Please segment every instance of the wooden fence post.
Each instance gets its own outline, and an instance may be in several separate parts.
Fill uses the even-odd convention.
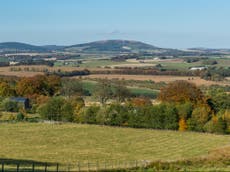
[[[56,168],[56,172],[60,171],[59,170],[59,164],[57,162]]]
[[[2,162],[2,172],[4,172],[4,162]]]
[[[32,172],[34,172],[35,168],[35,164],[33,162],[32,167]]]
[[[47,172],[47,162],[45,165],[45,172]]]
[[[17,172],[19,172],[19,162],[17,165]]]

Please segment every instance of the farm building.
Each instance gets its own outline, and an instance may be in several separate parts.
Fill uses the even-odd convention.
[[[12,97],[10,100],[18,103],[19,106],[25,109],[29,109],[30,107],[29,103],[29,99],[28,98],[20,97]]]
[[[207,67],[191,67],[190,70],[202,70],[207,69]]]

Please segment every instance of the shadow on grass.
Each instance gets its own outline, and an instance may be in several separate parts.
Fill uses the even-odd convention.
[[[12,165],[18,165],[16,164],[25,165],[34,165],[32,164],[36,165],[45,166],[45,165],[49,166],[53,166],[57,164],[55,163],[47,162],[43,162],[31,160],[14,159],[10,159],[0,158],[0,164],[5,163],[3,164]]]
[[[0,171],[9,172],[17,172],[15,171],[22,172],[52,172],[57,171],[57,163],[45,162],[36,161],[32,160],[14,159],[10,159],[0,158]]]

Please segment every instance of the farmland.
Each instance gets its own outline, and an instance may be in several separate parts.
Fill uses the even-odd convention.
[[[154,75],[156,76],[150,75],[119,75],[111,74],[113,75],[97,74],[93,74],[88,76],[82,77],[85,78],[93,78],[91,79],[99,78],[116,79],[134,80],[144,81],[146,80],[150,80],[156,82],[165,82],[167,83],[178,80],[185,80],[194,83],[199,86],[204,85],[208,86],[213,85],[228,85],[230,84],[229,81],[225,80],[227,81],[217,82],[213,81],[209,81],[202,79],[199,77],[180,76],[164,76]]]
[[[0,127],[1,133],[0,138],[1,150],[0,154],[1,158],[21,160],[30,160],[42,162],[58,162],[64,164],[87,160],[91,161],[116,160],[147,160],[151,161],[160,160],[164,161],[186,159],[203,156],[206,156],[214,150],[223,148],[229,146],[230,138],[229,136],[198,133],[154,130],[123,128],[89,125],[73,124],[66,124],[24,123],[19,123],[15,124],[1,124]]]
[[[0,75],[17,77],[2,77],[2,96],[0,110],[1,130],[0,143],[2,149],[0,156],[3,160],[14,160],[18,162],[28,161],[35,162],[59,163],[63,165],[72,164],[78,162],[88,162],[123,161],[142,161],[153,162],[160,161],[164,163],[173,163],[190,161],[194,162],[195,168],[199,162],[199,157],[212,162],[219,161],[214,155],[225,156],[228,162],[229,143],[230,139],[229,135],[217,135],[209,133],[230,134],[229,106],[230,107],[228,94],[230,82],[229,77],[229,58],[214,56],[144,56],[140,54],[86,54],[56,55],[52,58],[37,55],[38,59],[44,58],[42,64],[38,61],[26,63],[19,59],[20,65],[0,67]],[[31,99],[30,109],[22,109],[19,103],[11,101],[11,96],[22,96]],[[176,96],[166,95],[172,90]],[[200,116],[205,115],[204,122]],[[205,132],[210,134],[199,133],[197,132]],[[185,100],[190,102],[184,103]]]

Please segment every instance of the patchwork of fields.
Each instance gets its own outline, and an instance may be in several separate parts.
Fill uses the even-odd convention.
[[[222,81],[217,82],[213,81],[209,81],[202,79],[199,77],[180,76],[171,76],[153,75],[123,75],[113,74],[109,75],[103,74],[93,74],[91,75],[82,77],[85,78],[99,78],[116,79],[134,80],[146,81],[144,80],[150,80],[156,82],[165,82],[167,83],[172,82],[178,80],[185,80],[194,83],[199,86],[204,85],[208,86],[213,85],[230,85],[230,82],[228,81]]]

